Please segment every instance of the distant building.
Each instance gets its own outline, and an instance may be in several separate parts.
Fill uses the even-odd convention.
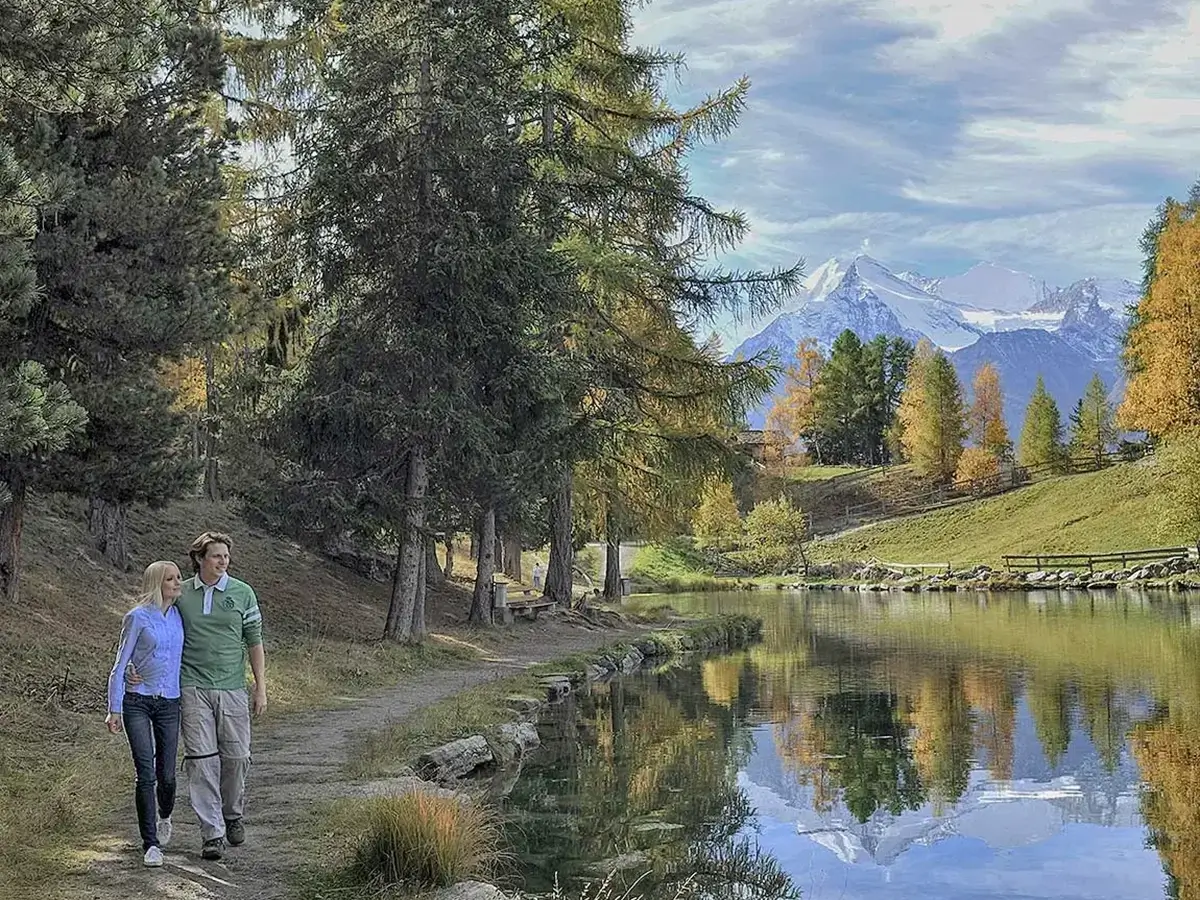
[[[736,438],[736,442],[740,450],[748,455],[757,463],[764,465],[773,462],[779,462],[784,458],[789,442],[785,433],[778,430],[747,430],[739,433]]]

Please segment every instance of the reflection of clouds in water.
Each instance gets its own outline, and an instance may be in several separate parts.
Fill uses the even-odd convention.
[[[1131,897],[1155,897],[1161,892],[1162,872],[1157,854],[1144,846],[1145,832],[1139,816],[1136,775],[1128,768],[1111,779],[1064,775],[1044,781],[1033,779],[997,782],[981,769],[973,769],[966,793],[958,802],[935,813],[933,803],[895,816],[881,810],[861,824],[840,802],[824,814],[813,810],[814,790],[789,776],[776,753],[770,725],[757,729],[754,753],[738,781],[756,809],[763,848],[774,854],[800,887],[806,900],[888,898],[967,900],[974,898],[1078,898],[1082,900],[1124,900]]]

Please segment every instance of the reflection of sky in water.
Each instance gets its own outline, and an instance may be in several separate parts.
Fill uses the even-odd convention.
[[[1051,837],[1023,847],[996,850],[977,838],[950,836],[930,846],[913,845],[888,867],[843,864],[833,852],[801,837],[789,823],[761,819],[760,845],[775,856],[808,900],[929,900],[942,897],[955,900],[1041,898],[1061,900],[1129,900],[1162,896],[1163,874],[1156,853],[1144,849],[1145,830],[1139,827],[1109,827],[1089,825],[1068,825]]]
[[[1068,752],[1052,773],[1041,755],[1031,717],[1023,702],[1018,709],[1013,782],[995,783],[984,769],[973,768],[967,793],[956,804],[937,810],[931,802],[895,817],[881,810],[861,824],[838,802],[825,814],[813,810],[813,789],[795,782],[776,753],[772,725],[755,728],[755,750],[738,780],[757,810],[760,845],[778,859],[808,900],[875,900],[881,898],[968,900],[975,898],[1062,898],[1066,900],[1126,900],[1162,897],[1164,878],[1158,854],[1145,846],[1146,832],[1139,817],[1137,771],[1126,755],[1114,773],[1105,773],[1089,740],[1076,727]]]

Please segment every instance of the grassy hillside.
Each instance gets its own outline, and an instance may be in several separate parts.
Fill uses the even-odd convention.
[[[910,495],[930,489],[929,479],[920,476],[913,466],[897,464],[886,468],[860,469],[841,466],[811,466],[763,472],[756,477],[748,499],[752,502],[777,499],[782,494],[808,513],[819,533],[839,530],[845,526],[847,508]]]
[[[810,549],[814,559],[824,561],[877,559],[886,562],[907,563],[998,564],[1003,554],[1095,552],[1194,543],[1198,536],[1174,533],[1162,527],[1160,477],[1152,459],[1139,463],[1123,464],[1095,473],[1051,479],[1007,494],[947,509],[868,526],[832,539],[815,541]]]

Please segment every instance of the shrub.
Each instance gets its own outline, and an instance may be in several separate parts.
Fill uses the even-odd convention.
[[[794,568],[802,553],[802,545],[806,536],[807,522],[805,514],[788,499],[782,495],[777,500],[758,502],[747,516],[744,524],[745,550],[737,556],[746,565],[756,571],[783,574]]]
[[[379,886],[401,885],[419,888],[445,887],[464,880],[488,880],[506,856],[501,849],[502,831],[497,817],[489,810],[460,798],[417,791],[403,795],[372,798],[356,806],[355,814],[362,827],[354,849],[352,871],[356,881]]]

